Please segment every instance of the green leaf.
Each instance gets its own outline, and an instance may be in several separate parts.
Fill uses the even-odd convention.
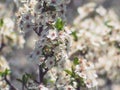
[[[73,63],[75,64],[73,65],[78,65],[79,63],[79,59],[76,57],[75,56]]]
[[[34,77],[30,74],[26,73],[26,75],[28,78],[32,78]]]
[[[46,78],[48,79],[44,79],[44,84],[52,83],[53,85],[54,81],[50,78]]]
[[[109,22],[112,22],[109,20],[107,21],[105,21],[104,24],[109,28],[113,28],[113,26],[109,25]]]
[[[57,42],[52,43],[57,46],[63,43],[60,41],[55,41]]]
[[[76,42],[77,40],[78,42],[77,32],[75,31],[74,30],[71,34]]]
[[[2,27],[4,23],[3,19],[0,19],[0,27]]]
[[[72,75],[72,72],[69,70],[64,70],[67,74]]]
[[[81,81],[77,84],[84,87],[85,85],[84,79],[81,77],[79,77],[79,81]]]
[[[60,31],[63,29],[64,25],[64,23],[62,19],[60,18],[58,18],[55,24],[55,27]]]
[[[16,80],[24,84],[27,84],[28,80],[32,78],[33,78],[31,74],[25,73],[22,77],[22,79],[18,79],[20,78],[16,79]]]
[[[8,75],[12,72],[8,69],[7,68],[4,72],[0,72],[0,76],[3,77]]]
[[[12,72],[8,69],[5,70],[5,75],[8,75]]]
[[[0,76],[3,77],[4,76],[4,72],[0,72]]]
[[[24,84],[26,84],[28,79],[26,75],[23,75],[22,80]]]

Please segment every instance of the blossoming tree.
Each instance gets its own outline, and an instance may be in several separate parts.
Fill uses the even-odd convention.
[[[11,11],[9,11],[7,10],[5,5],[4,4],[0,4],[0,12],[1,10],[0,17],[0,90],[9,90],[9,87],[10,83],[9,82],[8,80],[9,78],[8,74],[10,74],[10,68],[8,63],[5,57],[5,53],[6,55],[7,57],[7,54],[6,53],[11,51],[7,50],[9,49],[4,50],[4,48],[8,48],[7,47],[11,49],[12,52],[12,48],[15,47],[22,47],[24,43],[24,39],[22,35],[21,35],[16,31],[14,29],[15,24],[12,19],[11,16]],[[9,84],[8,86],[8,82],[9,83]],[[12,88],[12,85],[11,86]]]
[[[38,90],[36,89],[45,90],[55,90],[80,90],[81,87],[85,87],[89,88],[97,86],[97,83],[95,79],[96,75],[94,70],[94,66],[89,62],[88,61],[78,57],[74,58],[74,60],[70,61],[69,58],[69,51],[71,38],[70,37],[70,32],[65,23],[66,19],[65,16],[66,6],[69,2],[69,0],[22,0],[23,6],[19,10],[17,14],[18,19],[18,23],[20,27],[24,32],[33,31],[37,34],[39,39],[36,43],[35,46],[34,51],[30,54],[29,59],[34,62],[39,66],[39,81],[35,81],[30,79],[28,82],[24,83],[23,90],[24,90],[24,86],[29,89],[34,90],[32,89]]]

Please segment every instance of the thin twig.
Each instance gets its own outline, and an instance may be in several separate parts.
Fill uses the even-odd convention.
[[[24,90],[24,83],[22,83],[22,90]]]
[[[13,86],[15,85],[10,84],[12,83],[7,79],[7,76],[5,76],[4,79],[9,86],[10,86],[10,90],[19,90]]]
[[[50,69],[47,68],[45,72],[42,74],[45,75],[48,71]]]
[[[39,82],[40,84],[43,83],[43,70],[41,65],[39,65]]]
[[[44,72],[43,69],[42,65],[39,65],[39,82],[40,84],[43,83],[43,78],[46,73],[47,73],[49,69],[47,67]]]

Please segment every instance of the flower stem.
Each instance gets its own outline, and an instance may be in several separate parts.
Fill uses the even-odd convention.
[[[80,90],[80,86],[78,86],[76,90]]]
[[[43,76],[43,70],[41,65],[39,65],[39,82],[40,84],[43,83],[43,78],[44,74]]]
[[[4,78],[6,82],[10,87],[10,90],[17,90],[19,89],[15,88],[7,78],[6,75]]]

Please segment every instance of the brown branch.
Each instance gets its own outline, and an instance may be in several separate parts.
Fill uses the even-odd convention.
[[[43,73],[43,69],[41,65],[39,65],[39,82],[40,84],[43,83],[43,75],[44,77]]]
[[[39,82],[40,84],[43,83],[43,79],[45,74],[47,73],[49,69],[47,67],[44,72],[43,69],[42,65],[39,65]]]
[[[13,86],[15,85],[10,84],[12,83],[7,79],[7,76],[5,76],[4,79],[9,86],[10,86],[10,90],[19,90]]]

